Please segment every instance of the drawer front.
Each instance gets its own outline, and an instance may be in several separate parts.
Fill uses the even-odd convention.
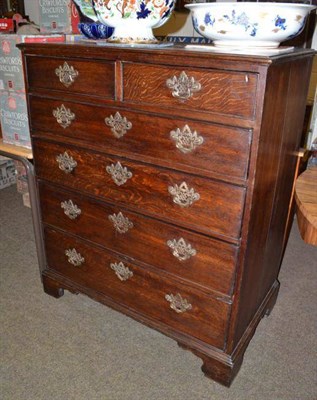
[[[175,282],[167,280],[148,270],[147,271],[113,254],[99,248],[91,246],[84,241],[67,236],[53,230],[46,230],[45,236],[48,264],[49,268],[58,272],[85,288],[91,289],[104,294],[117,302],[146,316],[158,321],[182,332],[193,336],[219,348],[223,348],[226,325],[230,305],[201,294],[193,289]],[[181,295],[183,301],[177,302],[177,298],[173,301],[172,296]],[[178,312],[171,308],[172,302]]]
[[[37,177],[53,182],[61,184],[107,200],[131,207],[147,214],[159,217],[164,217],[169,220],[210,234],[214,232],[231,237],[238,238],[240,234],[241,220],[245,194],[243,188],[187,174],[178,173],[149,165],[140,163],[132,162],[128,160],[83,150],[78,148],[35,140],[33,144],[34,158],[36,162]],[[71,164],[71,173],[67,168]]]
[[[48,131],[63,137],[70,138],[107,147],[112,152],[120,152],[131,153],[156,159],[166,164],[179,165],[179,169],[186,166],[208,174],[213,172],[219,175],[225,175],[245,179],[247,174],[251,134],[250,130],[175,118],[165,118],[111,108],[92,106],[69,102],[39,98],[31,96],[30,102],[32,129],[37,130],[36,135],[44,135]],[[89,130],[87,130],[87,121],[89,121]],[[69,115],[67,120],[67,111]]]
[[[29,89],[33,90],[38,88],[56,90],[64,92],[83,94],[87,94],[95,96],[101,96],[106,99],[114,99],[115,85],[115,72],[114,62],[98,62],[84,61],[75,59],[27,57],[26,65]]]
[[[131,102],[151,105],[155,105],[159,108],[171,108],[175,113],[175,108],[200,111],[205,111],[236,116],[247,119],[253,119],[255,112],[255,96],[257,85],[257,75],[253,73],[233,72],[229,71],[194,69],[185,69],[173,67],[155,66],[144,64],[133,64],[125,63],[123,67],[123,100],[127,102]]]
[[[223,242],[192,233],[188,231],[132,212],[126,209],[109,205],[74,193],[56,189],[42,183],[39,187],[43,222],[82,237],[145,263],[149,264],[176,275],[183,280],[188,280],[227,295],[231,294],[234,276],[234,270],[238,251],[237,247]]]

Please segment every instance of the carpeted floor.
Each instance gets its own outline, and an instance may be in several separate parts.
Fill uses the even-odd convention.
[[[295,221],[280,274],[281,288],[277,303],[270,317],[262,320],[246,352],[242,367],[230,390],[206,378],[200,370],[201,361],[189,352],[181,349],[173,340],[81,295],[76,296],[67,292],[58,301],[44,293],[40,282],[32,228],[30,210],[22,205],[22,199],[14,186],[0,191],[0,232],[1,296],[0,335],[1,339],[0,360],[0,400],[212,400],[313,400],[317,399],[316,336],[316,294],[317,248],[305,244],[300,238]]]

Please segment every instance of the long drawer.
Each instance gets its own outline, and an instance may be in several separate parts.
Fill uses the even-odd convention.
[[[115,63],[111,61],[95,61],[93,62],[86,60],[56,58],[34,57],[28,57],[26,60],[26,66],[29,90],[40,89],[59,90],[57,91],[96,96],[101,96],[105,99],[114,99],[115,95]]]
[[[160,108],[172,108],[211,112],[221,114],[237,116],[246,119],[253,119],[255,114],[255,97],[257,86],[257,74],[232,71],[210,70],[181,68],[169,66],[161,66],[146,64],[128,63],[124,63],[123,68],[123,101],[141,104],[154,105]]]
[[[30,96],[30,108],[33,134],[40,136],[45,136],[47,132],[59,136],[102,146],[111,152],[133,154],[157,160],[161,163],[171,165],[175,168],[181,169],[186,166],[205,174],[214,174],[245,179],[247,175],[251,136],[251,130],[208,123],[204,123],[187,119],[161,117],[106,107],[102,107],[42,98]]]
[[[37,176],[43,179],[85,192],[106,200],[137,209],[151,215],[164,218],[179,225],[184,225],[209,234],[216,233],[239,239],[245,193],[244,188],[208,179],[156,167],[152,165],[133,162],[129,160],[89,151],[76,147],[38,140],[33,140],[33,147]]]
[[[182,280],[187,280],[227,295],[231,295],[233,283],[235,266],[238,250],[237,246],[200,235],[191,232],[130,211],[121,207],[117,207],[71,192],[62,190],[40,182],[39,187],[41,201],[42,219],[44,223],[72,233],[143,262],[152,265],[175,275]]]
[[[216,300],[193,289],[180,284],[173,280],[168,280],[163,278],[151,271],[143,269],[132,263],[113,254],[91,245],[84,241],[60,233],[54,230],[45,229],[45,240],[48,264],[48,268],[56,271],[81,286],[104,294],[119,303],[144,315],[167,325],[179,331],[193,336],[219,348],[223,348],[227,320],[230,306],[224,302]]]

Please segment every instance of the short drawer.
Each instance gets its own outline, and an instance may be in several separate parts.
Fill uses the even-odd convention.
[[[37,176],[42,179],[73,188],[109,201],[128,206],[143,213],[165,219],[178,224],[210,234],[216,233],[239,239],[245,193],[244,188],[192,175],[181,173],[147,164],[139,163],[117,157],[111,157],[107,155],[78,148],[39,140],[34,140],[33,149]]]
[[[253,73],[248,73],[232,71],[193,69],[172,67],[158,66],[146,64],[136,64],[124,63],[123,70],[123,101],[143,104],[154,105],[160,108],[169,108],[177,112],[177,109],[204,111],[241,117],[245,119],[253,119],[255,114],[255,95],[257,87],[257,75]]]
[[[117,207],[71,192],[40,183],[39,187],[41,200],[42,218],[44,223],[72,233],[140,261],[154,266],[175,275],[180,279],[189,281],[227,295],[231,295],[238,249],[236,246],[182,229],[130,211],[122,207]]]
[[[118,109],[85,105],[77,103],[46,99],[30,96],[30,106],[32,129],[37,136],[45,136],[47,132],[64,137],[105,147],[110,152],[132,154],[157,160],[162,164],[177,166],[180,170],[185,166],[208,175],[214,174],[245,179],[247,175],[251,136],[251,131],[247,129],[200,122],[187,119],[162,117]]]
[[[115,83],[114,62],[82,61],[84,60],[57,58],[31,57],[27,57],[26,62],[26,66],[29,90],[40,89],[58,90],[64,92],[97,96],[101,96],[106,99],[114,99],[115,87]]]
[[[224,344],[224,340],[230,306],[223,302],[202,294],[198,291],[175,281],[166,279],[149,270],[144,270],[131,262],[103,249],[91,245],[84,241],[60,233],[56,231],[46,229],[45,234],[45,240],[48,264],[48,268],[56,271],[82,287],[91,290],[104,294],[113,300],[145,316],[158,321],[181,332],[191,335],[212,345],[222,348]]]

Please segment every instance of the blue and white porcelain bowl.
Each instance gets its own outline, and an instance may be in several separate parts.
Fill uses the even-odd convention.
[[[109,38],[112,34],[114,30],[113,28],[101,23],[97,22],[80,22],[78,25],[80,32],[88,38],[91,39],[105,39]]]
[[[197,3],[184,6],[190,9],[194,28],[197,32],[203,36],[212,40],[215,46],[224,47],[246,48],[255,47],[276,48],[282,42],[297,36],[304,28],[307,17],[310,12],[316,8],[315,6],[291,3],[260,3],[246,2],[232,3]]]

